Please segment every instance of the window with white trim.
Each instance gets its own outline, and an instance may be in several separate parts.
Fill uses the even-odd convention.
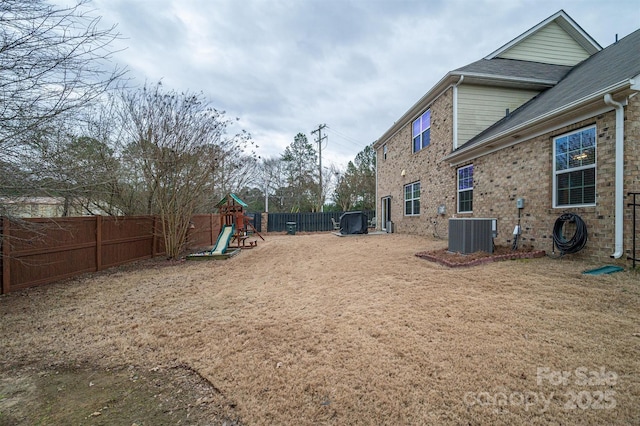
[[[420,214],[420,182],[415,182],[404,186],[405,216],[414,216]]]
[[[473,165],[468,165],[457,169],[457,181],[458,203],[458,213],[472,213],[473,195]]]
[[[383,146],[383,159],[385,160],[387,159],[388,149],[386,144],[384,145]]]
[[[596,126],[585,128],[556,137],[553,141],[553,154],[554,158],[553,167],[554,178],[553,183],[553,207],[578,206],[590,206],[595,205],[596,151]]]
[[[430,109],[423,113],[420,117],[413,121],[412,128],[413,153],[417,152],[426,147],[430,144],[430,125],[431,113]]]

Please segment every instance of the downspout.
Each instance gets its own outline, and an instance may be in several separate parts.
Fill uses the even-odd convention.
[[[380,161],[380,160],[378,156],[378,152],[376,149],[376,159],[375,180],[375,208],[376,222],[375,227],[376,225],[376,230],[378,229],[377,225],[378,219],[381,215],[378,211],[379,206],[378,193],[378,165]],[[382,228],[382,222],[383,218],[380,222],[381,223],[380,228],[381,230]],[[384,146],[382,146],[381,149],[384,150]]]
[[[461,75],[459,80],[453,87],[453,118],[452,116],[453,122],[453,150],[457,149],[458,145],[458,86],[462,83],[464,79],[464,75]]]
[[[624,165],[624,108],[622,104],[613,100],[611,94],[604,94],[604,103],[615,108],[616,116],[615,159],[615,247],[615,251],[610,257],[617,259],[621,257],[623,253],[623,187]]]

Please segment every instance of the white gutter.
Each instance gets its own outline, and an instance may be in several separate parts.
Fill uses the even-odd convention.
[[[536,125],[546,122],[554,117],[576,109],[589,103],[599,98],[605,94],[622,89],[633,83],[634,79],[627,79],[614,84],[593,94],[586,96],[556,109],[540,115],[518,125],[484,139],[465,149],[458,150],[444,157],[444,160],[448,161],[452,164],[455,164],[455,158],[468,153],[472,156],[474,151],[483,148],[483,146],[491,141],[495,141],[523,131]]]
[[[377,226],[378,218],[382,216],[378,212],[379,205],[378,202],[378,166],[380,162],[380,159],[378,155],[378,151],[377,149],[375,150],[376,154],[376,159],[375,180],[375,208],[376,222],[375,226],[377,231]],[[380,229],[382,229],[382,221],[380,221],[381,224]],[[382,149],[384,153],[384,145],[381,149]]]
[[[617,259],[621,257],[623,253],[623,187],[624,165],[624,108],[621,103],[614,101],[610,93],[604,95],[605,104],[613,106],[616,112],[616,123],[615,154],[615,247],[615,252],[610,256]]]
[[[462,83],[464,79],[464,75],[461,75],[459,80],[453,87],[453,120],[453,150],[457,149],[458,145],[458,86]]]
[[[374,144],[374,148],[381,146],[396,135],[399,131],[407,125],[411,125],[412,121],[422,114],[430,105],[453,85],[453,82],[445,86],[446,83],[460,74],[449,73],[441,79],[431,90],[424,95],[391,126]],[[442,88],[439,92],[435,90],[440,88]]]
[[[476,78],[481,79],[485,82],[499,83],[503,83],[507,82],[512,83],[517,83],[518,87],[522,87],[522,84],[527,83],[531,85],[538,86],[552,87],[558,83],[558,80],[552,80],[532,78],[516,77],[512,76],[482,73],[472,72],[466,72],[462,75],[472,79]],[[570,66],[562,65],[566,68],[571,68]]]

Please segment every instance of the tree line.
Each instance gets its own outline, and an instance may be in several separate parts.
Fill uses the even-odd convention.
[[[215,108],[202,92],[176,92],[159,82],[132,89],[125,69],[113,65],[112,42],[120,37],[115,27],[101,28],[100,19],[91,15],[86,0],[69,7],[54,6],[43,0],[2,0],[0,6],[0,215],[12,217],[8,201],[23,197],[52,196],[64,200],[64,214],[80,211],[86,214],[127,215],[158,215],[163,223],[167,254],[177,258],[184,246],[192,214],[210,212],[217,201],[229,192],[236,192],[256,211],[303,211],[369,209],[375,205],[375,154],[369,145],[342,171],[332,167],[319,171],[317,165],[317,152],[304,133],[299,133],[280,156],[264,159],[257,156],[255,143],[247,131],[228,134],[235,120],[228,118],[225,112]],[[319,185],[320,172],[325,185]]]
[[[241,189],[240,193],[247,199],[253,209],[257,211],[284,212],[348,211],[353,210],[370,210],[375,208],[375,152],[370,144],[357,154],[353,161],[349,161],[345,170],[341,170],[334,165],[318,170],[318,154],[314,146],[303,133],[298,133],[292,142],[280,156],[260,160],[256,182],[257,186]],[[320,173],[322,173],[322,187],[320,183]]]

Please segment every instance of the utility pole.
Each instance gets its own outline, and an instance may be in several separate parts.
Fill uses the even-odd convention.
[[[319,198],[320,212],[323,212],[323,191],[322,168],[322,150],[321,148],[323,140],[327,139],[327,136],[322,137],[322,130],[328,126],[325,124],[320,124],[317,129],[311,132],[313,134],[318,132],[318,139],[315,141],[318,143],[319,163]]]

